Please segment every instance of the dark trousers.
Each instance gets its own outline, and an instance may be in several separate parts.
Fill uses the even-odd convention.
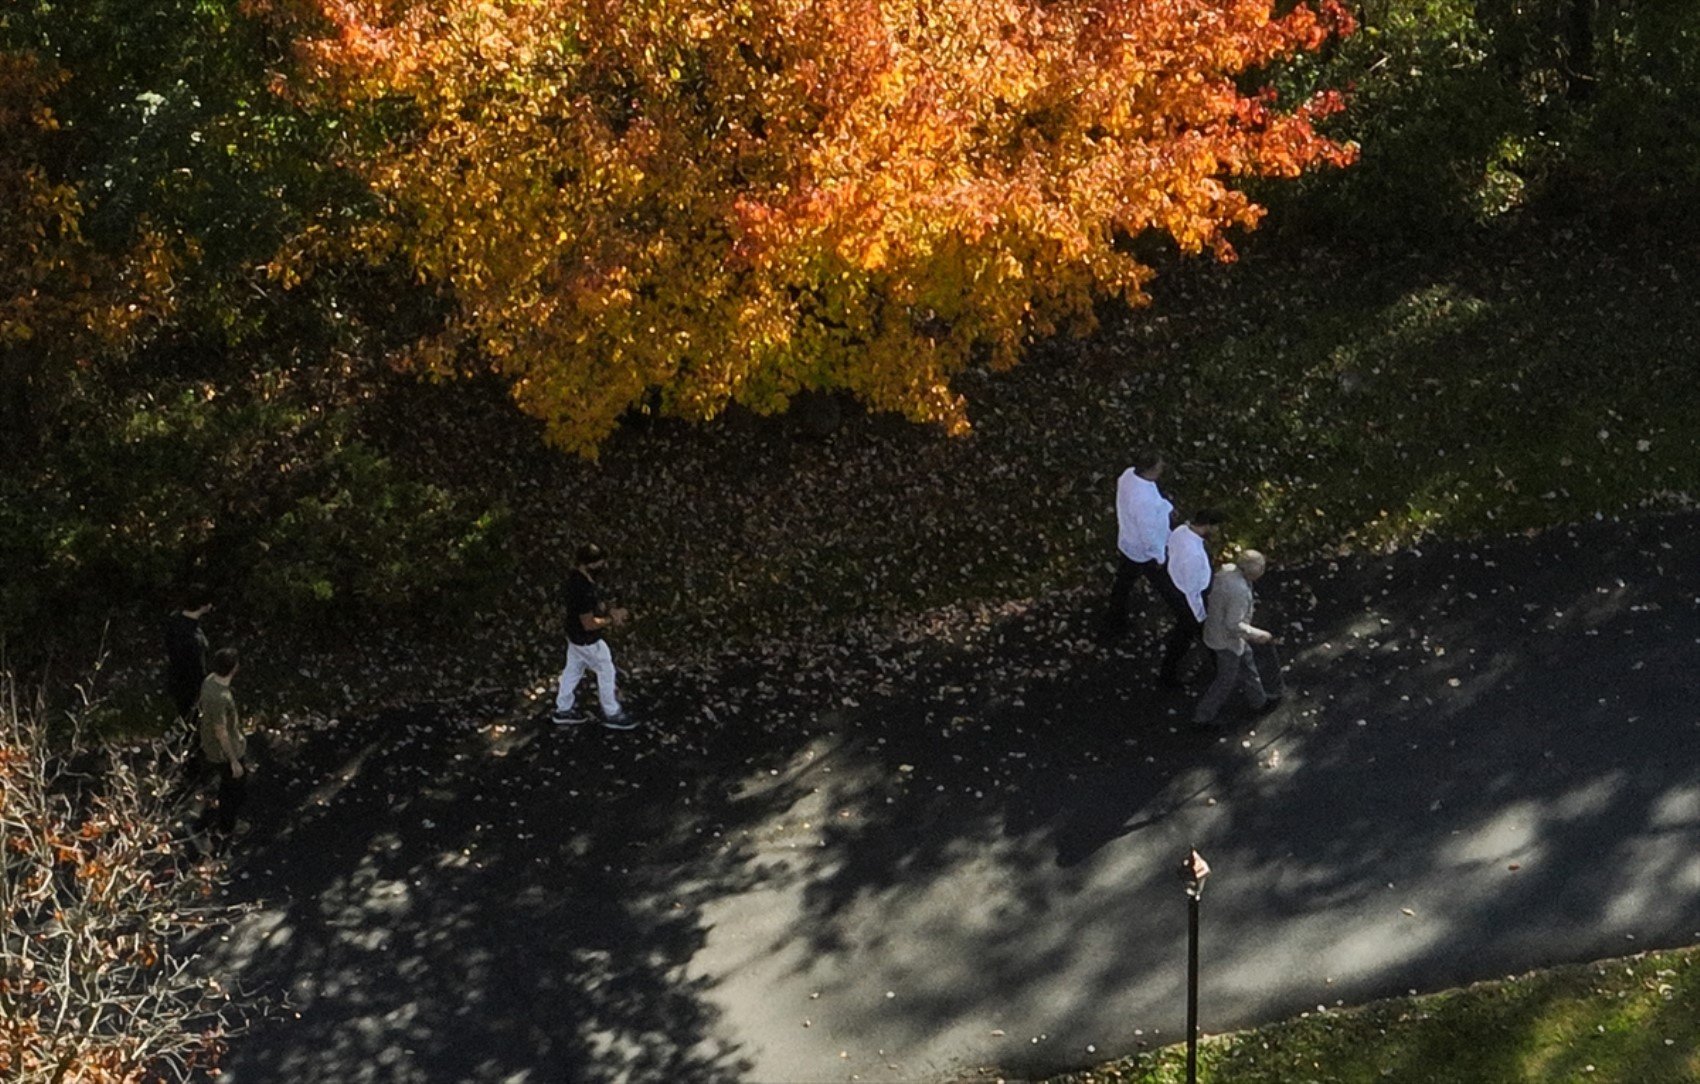
[[[1142,578],[1148,582],[1152,591],[1161,597],[1165,585],[1172,587],[1162,562],[1156,560],[1134,561],[1118,550],[1116,572],[1112,585],[1108,609],[1105,620],[1106,631],[1115,634],[1125,633],[1128,625],[1128,603],[1135,582]]]
[[[1164,651],[1160,672],[1161,679],[1165,684],[1178,685],[1182,681],[1181,670],[1190,648],[1201,639],[1202,622],[1195,617],[1183,593],[1170,584],[1173,599],[1166,597],[1176,622],[1165,640]]]
[[[1212,724],[1237,687],[1242,690],[1249,706],[1255,711],[1261,709],[1268,701],[1268,696],[1262,685],[1251,644],[1246,644],[1239,655],[1227,650],[1215,650],[1216,662],[1216,676],[1195,710],[1193,720],[1196,724]]]
[[[1184,593],[1172,582],[1163,563],[1155,560],[1140,562],[1132,561],[1118,551],[1118,564],[1106,620],[1106,629],[1115,634],[1126,632],[1128,603],[1134,585],[1140,578],[1146,580],[1151,591],[1162,601],[1173,617],[1175,624],[1165,640],[1161,674],[1165,682],[1178,682],[1180,668],[1190,647],[1200,636],[1203,624],[1194,616]]]
[[[167,678],[167,693],[177,718],[192,725],[194,721],[202,681],[190,674],[173,674]]]
[[[217,773],[219,783],[215,818],[210,808],[202,817],[202,827],[213,824],[220,833],[228,834],[234,830],[240,810],[245,805],[247,798],[248,774],[245,764],[243,776],[237,777],[232,771],[228,762],[209,762],[204,765],[203,770]]]

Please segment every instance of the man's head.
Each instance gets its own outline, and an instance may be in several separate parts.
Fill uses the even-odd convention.
[[[1200,536],[1207,538],[1214,534],[1219,527],[1226,522],[1226,515],[1217,508],[1205,508],[1199,510],[1190,516],[1187,522],[1191,529]]]
[[[594,543],[587,543],[578,548],[576,561],[579,567],[589,570],[597,570],[605,567],[607,560],[605,551],[598,545]]]
[[[1263,575],[1267,568],[1267,562],[1265,556],[1257,550],[1245,550],[1239,557],[1236,564],[1247,581],[1255,581]]]
[[[1166,465],[1161,452],[1152,448],[1143,448],[1136,451],[1132,460],[1133,469],[1141,477],[1154,482],[1162,473]]]
[[[211,592],[204,584],[196,583],[188,586],[183,590],[181,600],[181,611],[187,615],[198,619],[213,608],[213,600]]]
[[[239,659],[237,651],[233,648],[225,647],[215,652],[211,660],[211,669],[214,674],[221,678],[228,680],[236,673],[239,667]]]

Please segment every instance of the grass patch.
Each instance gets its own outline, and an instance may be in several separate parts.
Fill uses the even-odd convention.
[[[1343,1084],[1359,1082],[1422,1084],[1551,1084],[1562,1080],[1675,1084],[1700,1080],[1700,946],[1547,970],[1431,995],[1382,1001],[1354,1009],[1316,1013],[1266,1027],[1208,1038],[1200,1047],[1200,1080],[1239,1084]],[[1185,1045],[1168,1047],[1051,1080],[1050,1084],[1174,1084],[1185,1079]]]

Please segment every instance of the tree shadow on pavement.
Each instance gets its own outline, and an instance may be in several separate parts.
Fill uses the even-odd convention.
[[[1054,1072],[1178,1035],[1185,910],[1173,868],[1195,843],[1215,866],[1205,897],[1206,1029],[1240,1026],[1307,1008],[1689,939],[1700,927],[1700,735],[1688,703],[1691,647],[1700,637],[1700,536],[1693,517],[1671,517],[1271,573],[1259,612],[1285,634],[1291,699],[1270,715],[1203,736],[1185,727],[1191,697],[1154,691],[1156,614],[1113,649],[1093,640],[1082,595],[978,614],[951,641],[793,646],[717,680],[652,681],[651,728],[621,735],[590,726],[561,732],[493,705],[389,716],[311,734],[256,798],[264,824],[245,847],[239,892],[266,905],[232,941],[224,972],[288,1002],[236,1046],[231,1068],[241,1081],[930,1080],[993,1066],[1014,1075]]]
[[[703,942],[699,894],[680,891],[668,877],[676,863],[698,857],[725,791],[704,778],[687,787],[653,739],[587,728],[559,733],[532,719],[475,724],[449,710],[438,714],[398,713],[324,731],[297,742],[255,799],[259,828],[242,845],[240,892],[262,905],[216,966],[223,974],[273,1003],[235,1048],[228,1075],[238,1081],[714,1081],[743,1079],[746,1065],[735,1046],[715,1039],[709,977],[686,978],[683,968]],[[723,890],[751,891],[763,874],[740,868]]]
[[[1700,937],[1700,864],[1690,846],[1700,823],[1700,731],[1687,704],[1700,557],[1689,516],[1551,531],[1539,536],[1298,569],[1266,580],[1261,611],[1286,631],[1294,697],[1271,715],[1200,737],[1184,726],[1191,701],[1149,689],[1154,653],[1091,647],[1080,612],[1028,613],[998,625],[985,648],[919,677],[914,698],[867,707],[835,752],[835,775],[799,778],[792,797],[825,790],[815,805],[846,811],[819,828],[822,861],[801,876],[796,914],[773,944],[807,938],[811,973],[823,957],[844,957],[868,976],[843,983],[844,998],[862,1003],[845,1027],[897,1049],[964,1035],[948,1052],[1014,1072],[1050,1072],[1092,1059],[1082,1053],[1175,1033],[1184,909],[1173,869],[1193,842],[1214,862],[1207,961],[1216,991],[1210,1027],[1238,1026],[1339,999],[1358,1000]],[[880,1009],[873,988],[891,985],[902,1016]]]

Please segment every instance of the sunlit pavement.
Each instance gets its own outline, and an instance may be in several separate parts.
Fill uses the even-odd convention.
[[[647,727],[636,732],[561,731],[495,703],[362,720],[308,734],[265,766],[236,893],[261,904],[224,947],[223,971],[273,1004],[234,1045],[226,1079],[238,1081],[878,1081],[943,1079],[992,1066],[1012,1078],[1071,1068],[1181,1036],[1185,905],[1175,866],[1194,843],[1214,867],[1204,895],[1202,1022],[1213,1031],[1381,996],[1700,939],[1700,516],[1557,529],[1542,536],[1274,571],[1265,582],[1260,614],[1283,631],[1290,699],[1273,714],[1200,736],[1184,727],[1190,696],[1151,690],[1155,653],[1149,622],[1112,652],[1089,639],[1084,595],[1019,606],[979,648],[925,650],[922,669],[852,651],[832,658],[830,672],[771,673],[743,665],[708,689],[645,674]]]

